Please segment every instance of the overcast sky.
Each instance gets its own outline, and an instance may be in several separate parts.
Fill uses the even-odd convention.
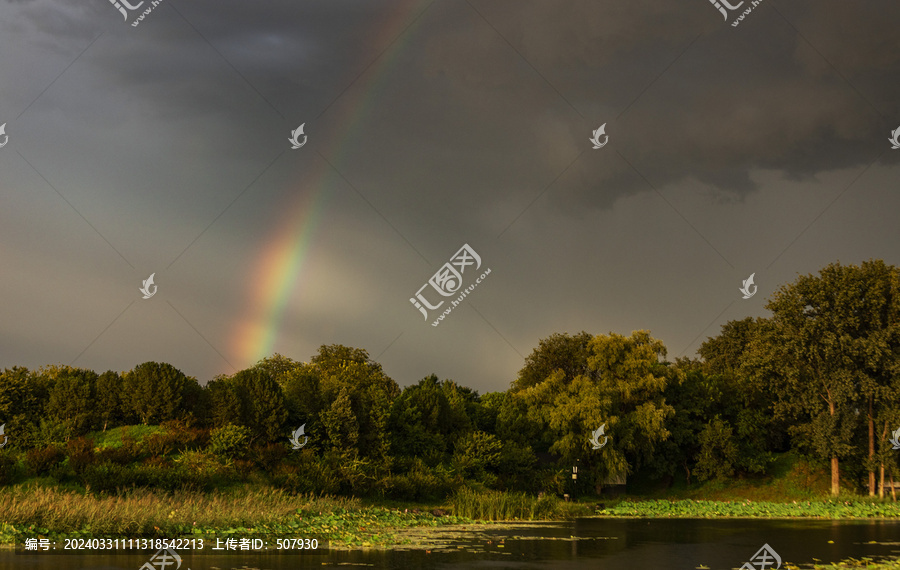
[[[365,348],[402,387],[433,373],[484,392],[506,389],[539,339],[557,332],[622,333],[645,328],[668,347],[669,358],[691,355],[728,320],[769,314],[762,306],[776,288],[835,261],[854,265],[873,257],[900,266],[900,153],[888,140],[900,124],[900,3],[863,0],[763,1],[738,21],[751,2],[723,15],[710,1],[514,0],[293,1],[169,0],[120,11],[110,0],[0,0],[0,120],[9,141],[0,150],[0,367],[58,364],[123,371],[149,360],[168,362],[204,383],[219,373],[230,374],[275,351],[305,362],[325,343]],[[461,292],[445,298],[428,283],[465,243],[481,258],[481,267],[463,266],[462,288],[489,273],[437,326],[431,325]],[[422,314],[410,301],[424,284],[422,297],[441,308]],[[757,293],[745,300],[739,288],[752,273]],[[303,123],[302,145],[293,150],[289,137]],[[152,273],[154,295],[145,300],[140,288]],[[605,123],[599,150],[588,140]]]

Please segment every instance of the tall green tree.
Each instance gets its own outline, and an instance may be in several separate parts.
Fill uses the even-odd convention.
[[[40,421],[44,416],[49,390],[49,379],[45,376],[31,371],[24,367],[15,366],[4,369],[0,376],[0,424],[5,424],[5,434],[9,439],[10,447],[24,449],[32,446],[35,440],[34,436],[40,425]]]
[[[325,434],[319,415],[325,409],[325,403],[320,387],[320,378],[317,368],[312,364],[302,363],[286,373],[282,386],[288,412],[288,423],[294,430],[301,425],[306,425],[305,431],[309,434]],[[313,439],[310,443],[310,449],[319,447],[323,440],[319,437]]]
[[[176,419],[182,410],[184,394],[189,378],[169,363],[146,362],[135,367],[132,371],[126,372],[123,379],[124,397],[127,406],[143,424],[155,424],[168,420]]]
[[[730,321],[721,327],[720,334],[715,337],[711,337],[702,343],[698,352],[703,359],[705,371],[709,374],[715,374],[734,377],[738,376],[743,356],[747,350],[756,330],[756,323],[752,317],[747,317],[743,319]]]
[[[229,424],[240,425],[243,420],[243,411],[241,398],[232,378],[226,375],[220,374],[206,384],[204,388],[209,407],[208,420],[210,426],[216,428],[223,428]]]
[[[357,449],[361,458],[373,460],[380,465],[388,465],[390,458],[389,449],[388,422],[392,401],[400,395],[400,389],[396,382],[384,373],[381,365],[371,360],[366,350],[337,345],[323,345],[311,361],[318,383],[321,407],[315,414],[321,420],[326,409],[331,409],[333,402],[346,396],[358,427]],[[310,439],[315,436],[310,431]]]
[[[476,405],[474,393],[457,385],[449,380],[441,381],[433,374],[413,385],[407,386],[393,402],[390,410],[389,427],[391,445],[395,455],[410,458],[421,458],[427,465],[434,466],[447,458],[452,452],[454,443],[473,428],[466,407]]]
[[[680,470],[684,473],[687,484],[691,484],[698,458],[701,452],[701,441],[699,437],[712,417],[718,412],[722,394],[716,382],[703,372],[702,364],[698,361],[680,357],[670,369],[670,377],[664,392],[665,401],[673,406],[674,412],[667,420],[666,428],[670,433],[670,437],[660,444],[652,460],[652,467],[655,473],[670,479]]]
[[[786,420],[777,417],[773,412],[772,394],[767,384],[748,377],[740,371],[743,361],[758,330],[759,323],[752,318],[730,321],[723,325],[718,336],[709,338],[702,344],[698,352],[703,359],[702,368],[703,382],[710,391],[709,398],[714,401],[705,407],[709,410],[705,416],[708,430],[714,429],[720,433],[730,433],[737,450],[734,467],[745,473],[761,473],[774,458],[773,451],[786,451],[788,441]],[[711,424],[713,416],[718,416],[723,425]],[[723,449],[731,445],[723,443]],[[714,456],[707,452],[706,457]]]
[[[52,387],[49,392],[46,414],[50,420],[66,426],[68,438],[81,436],[92,430],[98,422],[97,381],[99,376],[91,370],[69,367],[65,367],[56,374]]]
[[[834,267],[830,270],[837,272],[844,287],[851,287],[853,293],[843,302],[851,316],[843,331],[848,338],[847,343],[851,358],[860,371],[860,390],[866,415],[867,433],[867,462],[869,495],[873,497],[877,493],[876,470],[881,463],[876,452],[876,419],[880,416],[892,416],[900,407],[900,393],[896,390],[898,365],[900,361],[900,270],[879,260],[862,262],[861,266]]]
[[[275,353],[270,357],[266,357],[260,360],[254,367],[262,370],[274,379],[283,388],[293,372],[299,368],[305,367],[304,363],[294,360],[279,353]]]
[[[286,424],[288,417],[288,413],[281,387],[272,375],[263,368],[253,368],[236,373],[232,380],[237,397],[241,404],[240,423],[251,430],[251,441],[256,442],[262,441],[271,442],[287,437],[288,433]]]
[[[896,270],[876,261],[857,266],[832,263],[815,275],[800,276],[796,281],[780,288],[766,306],[773,314],[772,319],[759,321],[762,325],[744,361],[744,370],[756,378],[765,380],[777,398],[774,407],[776,415],[795,420],[791,430],[795,437],[803,438],[819,457],[829,459],[831,467],[831,493],[836,496],[840,490],[840,459],[852,456],[856,449],[853,439],[859,419],[857,411],[862,409],[869,426],[870,484],[874,485],[874,430],[875,406],[888,394],[878,386],[888,386],[896,359]]]
[[[124,386],[122,377],[119,373],[110,370],[98,376],[96,383],[96,391],[95,398],[99,423],[104,432],[108,427],[114,427],[125,424],[128,420],[128,414],[124,407]]]
[[[344,386],[340,390],[336,397],[322,414],[322,423],[332,448],[358,450],[358,445],[360,433],[359,423],[354,412],[348,388]]]
[[[593,339],[592,335],[583,331],[573,335],[566,333],[555,333],[544,339],[539,340],[539,344],[526,359],[524,367],[520,371],[517,378],[511,387],[511,391],[517,391],[526,389],[546,380],[549,376],[558,370],[562,371],[563,377],[570,380],[582,375],[586,375],[589,371],[588,360],[591,354],[590,345]]]

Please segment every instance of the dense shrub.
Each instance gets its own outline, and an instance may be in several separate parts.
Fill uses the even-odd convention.
[[[502,488],[523,490],[536,493],[541,490],[538,481],[538,471],[534,468],[537,461],[536,457],[531,447],[512,441],[504,441],[499,460],[499,470]]]
[[[161,433],[154,433],[144,440],[143,445],[145,451],[152,456],[159,457],[167,455],[173,452],[176,448],[177,441],[169,434]]]
[[[196,427],[184,420],[172,420],[164,422],[160,425],[165,431],[166,436],[174,442],[176,451],[183,451],[189,449],[195,450],[205,447],[209,444],[210,436],[209,430]]]
[[[243,455],[250,436],[250,432],[247,428],[233,424],[227,424],[212,431],[210,435],[210,440],[208,448],[211,453],[220,458],[225,459],[232,459]]]
[[[189,470],[202,473],[209,475],[215,475],[225,472],[229,467],[221,463],[218,458],[210,453],[199,451],[187,451],[175,459],[175,462],[182,467]]]
[[[59,447],[53,446],[48,447],[28,450],[26,456],[26,464],[31,475],[47,475],[65,459],[65,454]]]
[[[96,455],[96,461],[99,463],[109,462],[121,465],[129,465],[139,460],[142,456],[140,448],[135,444],[133,440],[126,440],[121,447],[114,447],[102,448]]]
[[[271,443],[264,446],[255,446],[250,451],[250,456],[255,466],[267,472],[272,471],[275,467],[284,462],[290,451],[286,445],[277,443]]]
[[[312,450],[304,450],[292,457],[290,462],[283,463],[277,466],[271,476],[271,480],[273,484],[293,493],[337,494],[340,489],[341,482],[338,472],[322,457],[316,456]]]
[[[80,475],[86,467],[94,463],[95,459],[95,454],[93,446],[93,440],[83,437],[70,440],[66,445],[66,454],[69,460],[68,465],[76,475]]]
[[[86,466],[80,477],[81,482],[91,491],[96,492],[114,492],[120,489],[132,486],[133,480],[130,476],[130,470],[126,467],[109,461],[101,462]]]
[[[422,461],[416,460],[408,472],[389,476],[385,482],[384,495],[390,498],[405,500],[425,501],[432,500],[443,500],[458,487],[459,483],[451,477],[450,473],[438,467],[434,469],[430,468]]]
[[[153,488],[166,491],[190,490],[195,491],[210,491],[217,486],[217,479],[208,473],[192,470],[180,465],[172,465],[159,458],[150,458],[148,463],[128,466],[107,462],[87,466],[80,477],[84,485],[94,492],[115,492],[132,488]]]
[[[63,423],[48,419],[41,418],[39,425],[34,426],[30,433],[26,435],[26,445],[35,448],[44,448],[52,446],[60,446],[65,444],[70,433],[69,429]]]
[[[143,443],[144,450],[151,456],[164,456],[176,452],[200,449],[208,445],[210,437],[208,431],[196,428],[190,428],[183,420],[171,420],[161,424],[162,432],[150,435]]]
[[[300,469],[298,466],[289,464],[281,464],[276,467],[271,474],[270,480],[272,484],[295,494],[306,493],[308,485],[304,485],[300,477]]]
[[[0,485],[6,485],[14,483],[18,476],[17,462],[13,454],[0,451]]]

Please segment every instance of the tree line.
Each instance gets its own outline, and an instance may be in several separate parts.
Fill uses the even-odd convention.
[[[856,266],[836,263],[779,288],[765,304],[772,316],[730,321],[700,346],[699,357],[668,360],[665,345],[646,331],[623,334],[557,333],[540,340],[507,391],[483,393],[433,374],[402,389],[365,350],[338,345],[322,346],[307,363],[276,354],[234,374],[218,376],[203,386],[168,363],[145,362],[122,374],[55,365],[32,370],[17,366],[0,372],[0,418],[10,439],[3,453],[60,446],[93,432],[126,425],[172,422],[214,435],[205,451],[246,461],[249,450],[265,450],[278,460],[256,462],[299,490],[356,493],[379,492],[402,498],[434,497],[461,485],[510,490],[565,492],[571,484],[571,465],[580,465],[578,484],[594,492],[622,477],[685,483],[765,474],[779,455],[790,451],[831,472],[831,492],[837,495],[843,485],[881,495],[899,464],[890,439],[900,424],[900,270],[875,259]],[[300,452],[290,454],[287,437],[302,424],[310,439]],[[603,424],[609,440],[599,451],[589,443],[590,434]]]

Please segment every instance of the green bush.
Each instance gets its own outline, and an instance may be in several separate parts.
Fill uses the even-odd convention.
[[[67,442],[70,432],[69,428],[63,423],[48,419],[41,419],[39,425],[35,426],[29,438],[31,445],[35,448],[44,448],[63,445]]]
[[[28,450],[26,456],[26,463],[30,475],[47,475],[65,459],[65,454],[59,447],[53,446],[49,446],[44,448]]]
[[[176,449],[177,441],[169,434],[151,434],[143,443],[144,448],[147,453],[154,457],[162,457],[171,453]]]
[[[265,446],[256,446],[250,450],[250,456],[255,465],[259,468],[265,471],[270,472],[283,462],[287,458],[290,451],[285,444],[271,443]]]
[[[120,489],[132,486],[133,482],[129,468],[106,460],[105,462],[88,465],[82,472],[80,478],[85,487],[94,492],[114,492]]]
[[[210,440],[208,448],[212,454],[222,459],[233,459],[244,455],[246,446],[250,438],[250,431],[245,427],[232,424],[227,424],[212,431],[210,435]]]
[[[218,475],[226,473],[229,468],[229,464],[223,465],[218,458],[210,453],[199,451],[186,451],[174,460],[176,464],[185,469],[211,476]]]
[[[271,476],[272,484],[293,493],[335,494],[339,492],[341,484],[339,473],[322,457],[318,456],[311,450],[306,449],[291,455],[287,461],[277,466]]]
[[[151,458],[148,463],[128,466],[107,462],[87,466],[82,473],[80,478],[83,484],[93,492],[114,492],[134,488],[146,488],[167,491],[212,491],[219,482],[214,475],[207,472],[193,470],[182,465],[173,465],[158,458]]]
[[[161,424],[162,431],[151,435],[144,440],[143,446],[146,452],[153,456],[165,456],[175,452],[200,449],[207,446],[210,438],[208,431],[195,428],[189,428],[183,420],[170,420]]]
[[[0,485],[8,485],[14,482],[18,476],[17,461],[13,453],[0,451]]]
[[[132,438],[123,438],[123,444],[119,447],[112,447],[102,448],[96,455],[96,461],[100,463],[109,462],[121,465],[129,465],[140,460],[142,456],[141,450]]]
[[[159,426],[165,430],[165,435],[172,443],[176,451],[181,452],[187,450],[198,450],[204,448],[209,444],[210,436],[209,430],[192,427],[183,420],[172,420],[163,423]]]
[[[537,462],[536,457],[531,447],[507,440],[503,442],[498,469],[503,486],[508,489],[512,488],[536,492],[540,490],[539,479],[539,473],[534,467]]]
[[[714,479],[722,480],[732,476],[735,471],[734,466],[739,458],[738,450],[733,438],[733,430],[727,421],[722,421],[718,415],[707,424],[699,435],[700,451],[697,458],[696,466],[694,471],[699,481],[704,481]]]
[[[384,495],[390,498],[401,500],[428,501],[445,499],[459,484],[451,478],[450,474],[439,467],[434,469],[427,466],[423,461],[416,459],[409,471],[387,477],[385,482]]]

